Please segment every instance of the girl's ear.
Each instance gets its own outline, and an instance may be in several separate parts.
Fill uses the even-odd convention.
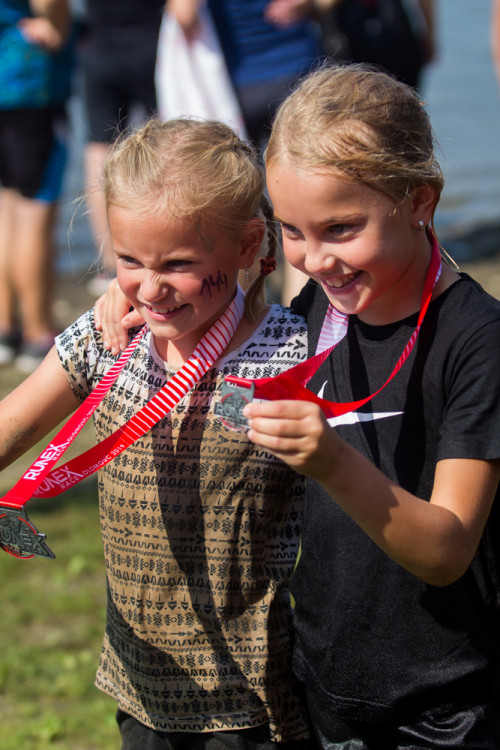
[[[416,188],[413,193],[411,200],[412,212],[412,220],[416,226],[421,219],[426,226],[431,222],[439,197],[437,189],[430,185],[423,185]]]
[[[243,269],[250,267],[253,263],[263,241],[266,229],[264,220],[256,217],[248,222],[245,227],[239,241],[239,268]]]

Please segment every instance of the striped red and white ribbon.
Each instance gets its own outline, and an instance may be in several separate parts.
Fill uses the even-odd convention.
[[[195,385],[221,355],[231,340],[243,315],[244,307],[244,294],[239,287],[236,296],[221,316],[199,342],[190,358],[153,398],[123,426],[107,438],[67,463],[55,469],[53,467],[93,413],[119,375],[147,328],[143,328],[132,341],[115,364],[16,484],[1,500],[1,506],[20,508],[32,497],[53,497],[68,489],[106,464],[128,447],[165,416]]]

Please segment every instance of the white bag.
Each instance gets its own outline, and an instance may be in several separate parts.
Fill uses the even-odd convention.
[[[189,43],[174,16],[166,11],[163,16],[159,38],[156,68],[156,85],[159,114],[163,119],[172,119],[180,117],[195,117],[219,120],[229,125],[236,130],[241,138],[247,139],[242,114],[227,69],[215,28],[208,9],[203,6],[200,10],[200,30]]]

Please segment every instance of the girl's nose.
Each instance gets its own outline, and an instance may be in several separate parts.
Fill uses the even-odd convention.
[[[334,266],[336,261],[329,248],[329,246],[324,243],[308,243],[306,247],[306,252],[304,260],[304,268],[307,274],[312,275],[320,275],[326,271],[330,272]]]
[[[162,275],[144,268],[141,280],[141,294],[145,302],[153,302],[165,296],[168,286]]]

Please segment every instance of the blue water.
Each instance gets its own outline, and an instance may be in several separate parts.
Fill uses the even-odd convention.
[[[446,186],[437,214],[437,227],[460,227],[500,220],[500,86],[495,78],[490,49],[490,0],[436,0],[439,58],[429,70],[424,81],[423,92],[440,147],[441,162],[446,178]]]
[[[495,78],[490,49],[490,0],[435,0],[437,15],[438,58],[428,69],[423,82],[422,90],[440,147],[438,154],[446,177],[446,185],[436,216],[437,229],[442,233],[500,222],[500,87]],[[85,134],[84,118],[80,99],[76,96],[71,105],[73,129],[73,146],[66,178],[66,199],[61,208],[61,217],[58,235],[59,255],[59,267],[64,270],[87,269],[95,258],[87,220],[80,209],[75,215],[72,228],[68,236],[68,223],[76,208],[69,201],[82,190],[81,148]]]

